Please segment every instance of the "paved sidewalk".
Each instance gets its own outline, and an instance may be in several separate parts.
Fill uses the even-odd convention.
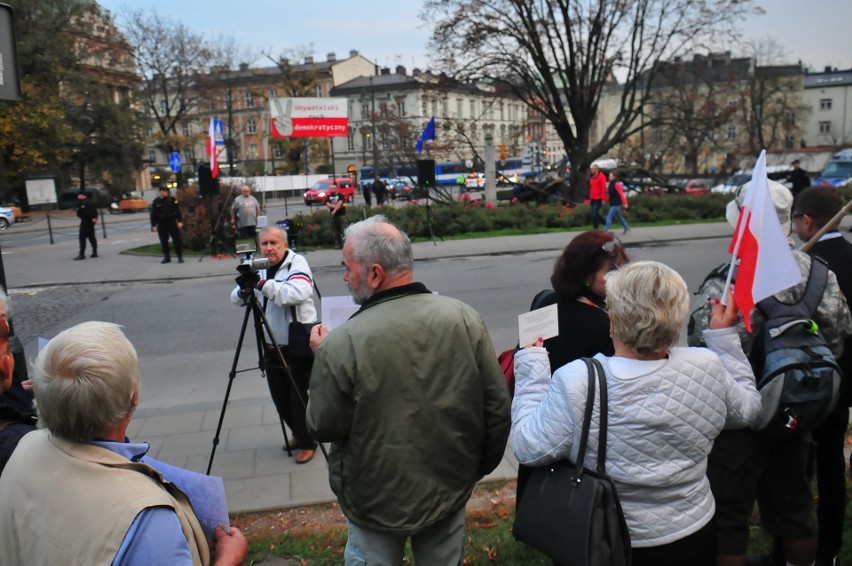
[[[231,402],[227,409],[211,473],[224,477],[231,512],[255,511],[333,501],[334,497],[328,485],[325,461],[320,452],[309,464],[298,465],[282,449],[282,432],[270,399],[245,399]],[[156,240],[156,235],[101,240],[98,260],[70,261],[76,253],[76,241],[57,245],[39,245],[15,249],[4,248],[3,255],[7,279],[11,290],[51,285],[120,283],[206,277],[234,277],[236,260],[232,258],[225,260],[188,258],[185,264],[174,263],[162,265],[150,258],[121,254],[122,250]],[[140,410],[131,423],[129,437],[150,442],[152,456],[173,464],[202,472],[206,470],[221,407],[184,405],[162,410]],[[576,232],[449,241],[419,241],[413,245],[416,260],[553,250],[561,250]],[[726,222],[696,225],[635,228],[621,238],[627,246],[648,245],[685,239],[728,238],[733,231]],[[320,250],[307,253],[312,268],[338,266],[342,258],[338,250]],[[517,463],[508,448],[501,464],[487,479],[512,479],[516,477]],[[849,218],[842,225],[849,227]]]

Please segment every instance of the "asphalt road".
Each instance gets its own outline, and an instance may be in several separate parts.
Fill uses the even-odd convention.
[[[51,337],[61,330],[86,320],[106,320],[122,324],[138,351],[143,375],[141,414],[217,407],[223,398],[245,311],[230,304],[228,299],[236,272],[235,258],[232,266],[224,259],[218,267],[222,274],[194,279],[95,285],[64,285],[12,291],[16,330],[21,336],[30,358],[37,352],[36,337]],[[497,351],[511,347],[517,337],[517,314],[526,311],[533,296],[547,286],[556,254],[553,250],[505,255],[489,255],[417,261],[415,269],[416,278],[436,292],[457,298],[471,305],[483,315]],[[694,291],[707,272],[726,259],[727,237],[654,246],[627,247],[632,260],[651,259],[665,262],[679,271]],[[315,278],[324,296],[348,294],[342,275],[342,266],[332,264],[314,268]],[[256,372],[250,371],[238,375],[231,394],[232,399],[266,399],[268,391]],[[249,333],[238,364],[239,370],[256,366],[253,335]],[[391,351],[395,344],[386,344]]]

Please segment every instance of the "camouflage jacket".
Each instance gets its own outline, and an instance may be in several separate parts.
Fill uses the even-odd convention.
[[[845,339],[852,334],[852,316],[833,272],[829,272],[828,282],[822,299],[815,314],[815,319],[835,357],[842,355]],[[711,311],[710,299],[720,299],[726,282],[728,263],[715,269],[700,286],[692,309],[688,331],[688,342],[690,346],[703,346],[702,331],[709,327]],[[797,250],[792,251],[803,276],[803,281],[799,284],[773,295],[780,302],[791,304],[799,301],[804,293],[811,264],[811,256]],[[755,338],[760,335],[766,320],[758,308],[754,308],[751,315],[753,333],[749,333],[745,327],[741,312],[737,324],[737,331],[740,336],[743,350],[748,356],[751,352]]]

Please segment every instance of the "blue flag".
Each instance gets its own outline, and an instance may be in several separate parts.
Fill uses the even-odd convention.
[[[435,120],[434,115],[430,120],[421,134],[416,144],[415,148],[418,153],[422,153],[424,142],[428,140],[435,140]]]

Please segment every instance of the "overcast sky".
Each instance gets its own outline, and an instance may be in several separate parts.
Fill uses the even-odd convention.
[[[244,3],[222,0],[97,0],[119,18],[125,7],[149,9],[181,22],[208,37],[231,36],[240,43],[257,51],[267,51],[275,55],[300,47],[310,47],[316,60],[324,60],[330,51],[342,60],[353,49],[382,66],[405,65],[410,72],[412,67],[427,68],[429,62],[426,47],[430,30],[417,17],[423,3],[417,0],[256,0]],[[789,54],[789,62],[799,61],[819,71],[828,65],[844,69],[852,69],[852,44],[849,27],[852,20],[852,0],[758,0],[767,14],[751,17],[742,24],[743,37],[747,39],[775,38]],[[261,58],[256,64],[265,64]]]

